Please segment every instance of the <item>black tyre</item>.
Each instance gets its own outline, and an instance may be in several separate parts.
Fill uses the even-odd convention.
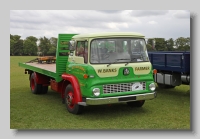
[[[48,86],[42,86],[42,90],[41,94],[46,94],[48,91]]]
[[[141,100],[139,101],[127,102],[127,105],[131,107],[142,107],[144,105],[145,101],[146,100]]]
[[[71,113],[76,114],[81,114],[83,112],[84,106],[79,105],[75,103],[75,96],[73,88],[71,84],[67,85],[67,86],[65,90],[65,102],[67,110]]]
[[[37,84],[36,81],[34,73],[32,73],[30,79],[30,84],[31,92],[34,94],[40,94],[42,91],[42,85],[41,84]]]

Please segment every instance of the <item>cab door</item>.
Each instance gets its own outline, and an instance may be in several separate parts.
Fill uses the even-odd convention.
[[[74,62],[78,64],[87,64],[88,62],[88,42],[84,40],[85,41],[77,41],[76,46],[75,54],[74,58]]]

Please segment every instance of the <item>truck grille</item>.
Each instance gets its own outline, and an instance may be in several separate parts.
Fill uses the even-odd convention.
[[[132,86],[134,83],[133,81],[132,83],[128,83],[114,84],[103,85],[103,92],[104,94],[111,93],[123,92],[127,92],[132,91]],[[146,83],[144,82],[139,82],[142,84],[143,90],[146,90]]]

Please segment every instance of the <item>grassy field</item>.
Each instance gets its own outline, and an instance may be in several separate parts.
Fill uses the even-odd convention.
[[[173,89],[168,89],[164,90],[160,89],[157,89],[158,94],[156,99],[152,100],[147,100],[142,108],[131,108],[126,105],[126,103],[109,105],[93,106],[89,106],[84,108],[84,113],[80,115],[74,115],[69,113],[66,109],[65,105],[61,103],[61,98],[59,94],[55,92],[50,90],[46,95],[36,95],[32,94],[30,90],[29,85],[28,75],[24,73],[24,69],[18,66],[18,62],[26,62],[35,58],[36,57],[29,57],[12,56],[10,59],[10,128],[13,129],[107,129],[114,130],[112,129],[129,130],[127,129],[136,130],[138,129],[153,130],[161,129],[168,130],[166,129],[173,130],[177,129],[182,130],[188,130],[191,128],[190,121],[190,97],[189,86],[183,85],[177,87]]]

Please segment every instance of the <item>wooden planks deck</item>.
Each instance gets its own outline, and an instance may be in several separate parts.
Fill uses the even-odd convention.
[[[57,73],[56,72],[56,64],[54,63],[49,64],[45,63],[25,63],[28,65],[36,67],[42,69],[53,72]]]

